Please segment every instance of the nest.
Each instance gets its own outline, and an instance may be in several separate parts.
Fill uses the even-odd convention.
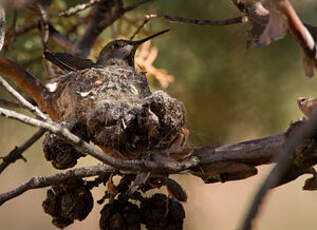
[[[82,127],[88,127],[83,131],[87,134],[90,140],[107,152],[119,152],[124,155],[135,156],[148,151],[167,148],[172,140],[180,133],[185,121],[185,111],[183,103],[171,97],[163,91],[157,91],[153,93],[150,91],[145,73],[136,73],[132,68],[126,67],[111,66],[101,69],[92,68],[67,74],[49,83],[51,91],[54,91],[54,105],[58,114],[60,121],[71,121],[79,124],[76,125]]]

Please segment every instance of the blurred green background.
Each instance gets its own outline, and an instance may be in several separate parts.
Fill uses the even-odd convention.
[[[186,126],[191,130],[189,146],[204,145],[222,145],[266,136],[285,131],[290,122],[302,117],[295,100],[301,96],[316,96],[317,76],[311,79],[305,78],[301,63],[302,54],[298,46],[289,36],[266,47],[247,50],[246,45],[248,25],[236,25],[219,27],[201,26],[186,24],[172,23],[159,19],[150,22],[145,28],[154,32],[167,27],[172,29],[168,36],[154,40],[153,44],[159,48],[159,55],[154,66],[165,69],[175,77],[175,81],[165,91],[184,102],[187,109],[187,117]],[[186,210],[185,229],[236,229],[251,200],[252,196],[271,166],[259,167],[259,175],[246,180],[221,184],[204,185],[199,179],[187,176],[177,177],[188,192],[189,200],[184,206]],[[305,192],[301,190],[305,178],[301,178],[271,192],[256,224],[257,229],[316,229],[314,206],[317,202],[317,194],[313,192]],[[178,16],[212,19],[223,19],[237,16],[241,14],[229,0],[215,1],[203,0],[199,1],[165,0],[158,0],[126,15],[127,18],[135,20],[140,24],[142,20],[142,15],[152,13],[161,13]],[[50,222],[51,218],[42,212],[41,204],[47,189],[28,192],[0,207],[0,222],[3,229],[56,229]],[[40,175],[47,175],[57,172],[44,160],[40,141],[25,153],[28,163],[19,161],[0,175],[0,193],[8,191],[33,176]],[[5,55],[21,64],[39,78],[46,79],[41,53],[41,42],[37,30],[32,30],[12,43]],[[0,154],[4,155],[28,138],[36,130],[17,122],[0,117]],[[69,18],[52,17],[52,21],[58,30],[73,39],[84,30],[84,25],[71,30],[80,17],[85,17],[87,10],[77,15]],[[291,1],[303,21],[316,25],[317,3],[312,0],[304,0],[299,2]],[[83,223],[77,222],[67,229],[98,229],[99,210],[103,207],[96,204],[94,210]],[[50,10],[51,16],[59,10],[83,1],[70,1],[54,0]],[[31,16],[25,19],[28,11],[18,10],[17,28],[35,19]],[[96,162],[87,157],[80,161],[80,165],[90,165]],[[100,39],[109,39],[111,35],[110,29],[106,29]],[[131,35],[136,29],[127,25],[125,32],[126,36]],[[56,51],[63,50],[50,40],[50,49]],[[103,195],[102,188],[95,191],[95,201]],[[8,27],[12,20],[12,11],[7,11]],[[159,83],[151,80],[153,89],[160,89]],[[8,97],[1,88],[0,97]]]

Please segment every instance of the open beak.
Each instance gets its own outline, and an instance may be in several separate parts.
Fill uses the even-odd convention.
[[[170,29],[167,29],[162,31],[149,36],[143,39],[135,41],[129,41],[131,42],[130,45],[132,45],[136,47],[142,44],[147,41],[152,39],[153,38],[161,35],[170,31]]]

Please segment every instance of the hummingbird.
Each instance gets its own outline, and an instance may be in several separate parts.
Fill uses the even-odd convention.
[[[107,44],[101,51],[98,58],[96,63],[89,59],[84,59],[70,54],[58,52],[56,53],[51,53],[47,51],[44,51],[44,57],[49,61],[56,65],[63,70],[67,72],[80,70],[94,67],[97,68],[102,68],[108,66],[114,65],[132,67],[134,70],[134,59],[135,53],[138,47],[145,42],[153,38],[163,34],[169,31],[170,29],[164,30],[149,36],[143,39],[134,41],[121,39],[112,41]]]

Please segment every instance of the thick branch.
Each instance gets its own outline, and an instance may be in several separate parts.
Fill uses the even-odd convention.
[[[279,185],[279,184],[282,179],[287,173],[293,160],[291,156],[294,153],[297,146],[304,141],[305,138],[311,137],[314,131],[317,127],[317,110],[316,108],[309,120],[305,121],[302,126],[298,128],[293,136],[290,137],[282,151],[280,153],[278,157],[276,166],[273,168],[262,185],[259,189],[254,199],[242,225],[239,229],[244,230],[248,230],[252,229],[252,223],[256,217],[266,194],[267,194],[268,190],[275,187]]]
[[[94,146],[90,145],[71,133],[66,129],[55,123],[51,122],[45,122],[38,120],[4,109],[0,108],[0,113],[8,117],[13,118],[31,125],[44,128],[62,137],[66,141],[71,144],[77,149],[82,152],[86,152],[90,155],[115,168],[128,173],[145,172],[149,171],[160,174],[167,174],[185,172],[189,172],[194,175],[202,177],[199,173],[206,174],[212,178],[209,182],[215,182],[239,179],[243,179],[249,176],[255,175],[253,168],[258,165],[272,163],[279,157],[282,149],[286,142],[285,134],[279,134],[263,138],[243,142],[235,144],[216,147],[200,147],[192,149],[188,149],[177,153],[172,153],[168,158],[160,154],[150,154],[146,160],[141,160],[137,159],[131,160],[122,160],[114,158],[103,152]],[[34,185],[34,179],[4,196],[12,198],[31,188],[38,188],[38,184]],[[302,174],[308,172],[302,171],[288,181],[293,180]],[[311,166],[316,163],[316,157],[312,156],[315,160],[310,161]],[[228,177],[229,173],[237,173],[232,177]],[[292,148],[299,142],[292,142]],[[221,174],[228,175],[224,179]],[[308,122],[308,127],[312,124]],[[203,171],[197,172],[197,169]],[[302,133],[299,129],[300,136]],[[213,177],[216,175],[220,177]]]
[[[96,4],[92,9],[90,13],[91,18],[82,37],[76,42],[72,50],[72,53],[83,57],[87,57],[89,55],[90,51],[96,40],[103,30],[120,18],[123,14],[127,12],[135,9],[143,4],[156,0],[140,0],[126,7],[123,7],[122,0],[111,0],[109,1],[101,1]]]
[[[0,73],[4,74],[12,80],[14,81],[24,90],[37,102],[41,109],[48,113],[52,119],[57,119],[57,113],[51,105],[50,100],[50,94],[47,88],[35,77],[25,70],[20,66],[16,63],[10,60],[3,56],[0,56]]]
[[[110,25],[120,17],[123,13],[123,5],[121,0],[112,0],[108,1],[102,1],[96,4],[92,9],[90,13],[91,18],[87,26],[83,35],[75,44],[72,51],[72,54],[76,54],[82,57],[87,57],[89,54],[91,49],[95,42],[97,38],[106,27]]]
[[[10,191],[5,193],[0,194],[0,206],[7,201],[20,195],[29,190],[46,187],[52,185],[57,184],[68,178],[73,177],[88,177],[100,175],[104,174],[106,172],[110,172],[114,169],[110,167],[105,165],[100,164],[95,166],[85,167],[75,169],[64,172],[49,176],[44,176],[34,177],[29,180],[29,181]]]
[[[212,148],[213,147],[201,147],[192,149],[192,154],[195,155],[200,156],[200,165],[206,165],[211,164],[223,161],[235,161],[248,164],[255,166],[272,163],[278,154],[282,150],[285,140],[284,133],[271,136],[238,143],[234,144],[221,146]]]
[[[46,129],[64,138],[69,143],[73,145],[79,152],[87,153],[97,159],[118,169],[135,172],[136,171],[150,171],[160,173],[177,173],[191,168],[208,166],[209,170],[217,171],[217,164],[220,162],[235,162],[253,166],[270,163],[274,161],[276,155],[280,150],[284,143],[284,138],[283,134],[279,134],[273,136],[226,146],[218,147],[203,147],[184,150],[184,151],[172,154],[169,159],[158,154],[150,155],[147,160],[120,160],[112,157],[102,151],[98,148],[85,142],[58,124],[51,122],[45,122],[37,120],[15,112],[0,108],[0,113],[10,118],[16,119],[30,125]],[[188,155],[188,158],[179,162],[175,160],[179,155],[182,156]],[[222,171],[226,172],[226,168],[231,166],[223,166]]]

